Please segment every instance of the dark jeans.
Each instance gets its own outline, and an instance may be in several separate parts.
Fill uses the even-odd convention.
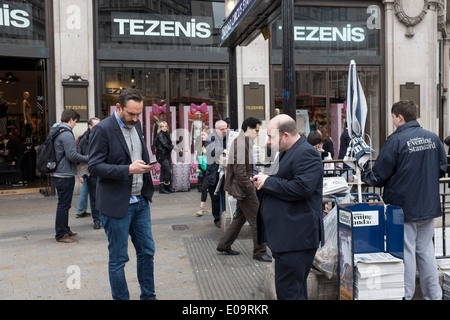
[[[75,183],[75,177],[65,178],[52,177],[53,183],[56,189],[58,198],[55,223],[55,239],[59,239],[71,231],[68,225],[69,214],[69,210],[71,207],[72,200]]]
[[[100,221],[99,214],[98,210],[97,210],[95,205],[96,201],[96,191],[97,177],[94,177],[90,176],[86,178],[86,182],[87,184],[90,202],[90,204],[92,215],[93,222]]]
[[[129,295],[124,268],[129,259],[128,254],[128,239],[129,235],[136,251],[137,267],[137,276],[141,291],[141,300],[155,300],[154,275],[154,260],[155,246],[151,230],[150,207],[148,201],[140,195],[138,203],[130,204],[126,213],[122,218],[114,218],[101,214],[103,226],[108,239],[109,261],[108,267],[112,298],[115,300],[129,300]]]

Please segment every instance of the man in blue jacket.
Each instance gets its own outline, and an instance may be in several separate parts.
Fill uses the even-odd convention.
[[[258,190],[262,190],[262,196],[260,208],[258,215],[258,230],[259,244],[267,241],[267,245],[270,249],[275,260],[275,286],[278,300],[307,300],[307,278],[317,249],[320,243],[324,244],[324,237],[322,209],[323,166],[319,152],[298,133],[294,119],[287,115],[281,114],[270,120],[267,129],[268,141],[274,150],[279,150],[279,160],[274,163],[268,175],[259,174],[253,177],[254,183]]]
[[[413,101],[402,100],[394,104],[391,111],[394,125],[397,129],[387,140],[381,150],[371,172],[364,173],[361,179],[371,186],[384,187],[383,196],[385,203],[401,207],[404,212],[404,232],[405,300],[411,300],[415,291],[416,263],[419,271],[422,294],[424,299],[442,299],[442,291],[439,285],[437,269],[432,239],[434,231],[434,218],[441,216],[439,192],[439,179],[444,176],[447,168],[447,161],[444,148],[438,136],[433,133],[421,128],[417,120],[417,109]]]

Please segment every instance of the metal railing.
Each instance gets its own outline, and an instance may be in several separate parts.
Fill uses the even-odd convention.
[[[435,232],[434,239],[436,258],[450,258],[450,240],[445,239],[450,233],[450,156],[448,156],[449,169],[447,171],[446,177],[440,179],[440,192],[442,217],[435,219]],[[342,159],[336,160],[323,160],[324,168],[324,177],[331,177],[344,176],[347,180],[348,185],[351,187],[350,193],[357,193],[357,182],[352,169],[344,164]],[[372,194],[377,194],[382,196],[383,188],[370,186],[362,182],[362,192]],[[325,169],[325,165],[330,163],[334,164],[334,169]]]

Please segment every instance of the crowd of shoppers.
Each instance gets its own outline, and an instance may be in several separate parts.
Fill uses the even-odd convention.
[[[278,155],[267,174],[255,172],[253,149],[254,140],[259,134],[261,120],[251,117],[244,119],[239,134],[228,149],[229,130],[226,121],[218,120],[213,130],[203,126],[200,138],[195,145],[197,157],[206,157],[206,167],[199,166],[202,196],[197,216],[203,216],[208,191],[210,196],[213,220],[216,226],[220,228],[221,214],[220,192],[225,191],[236,199],[236,207],[231,224],[221,236],[216,251],[229,255],[240,254],[231,248],[245,222],[249,223],[253,241],[253,259],[269,262],[275,259],[275,286],[278,299],[307,299],[307,279],[317,249],[324,241],[324,230],[322,214],[323,154],[330,152],[333,158],[333,143],[324,130],[312,131],[307,138],[299,135],[294,119],[281,113],[270,120],[267,126],[268,144]],[[138,89],[124,89],[121,94],[114,113],[106,119],[90,118],[86,132],[79,138],[78,149],[72,131],[81,116],[74,110],[66,108],[61,115],[61,122],[54,125],[49,133],[66,128],[55,140],[55,149],[59,162],[57,169],[52,175],[58,198],[55,222],[55,238],[57,242],[72,243],[78,241],[68,222],[78,163],[87,163],[88,171],[82,177],[83,185],[87,186],[94,225],[97,230],[102,224],[108,240],[109,260],[108,266],[109,278],[113,299],[130,299],[124,271],[128,258],[128,236],[136,249],[138,278],[141,289],[141,299],[156,299],[153,273],[155,246],[151,229],[150,206],[154,191],[151,171],[156,167],[150,161],[139,120],[144,98]],[[405,299],[412,299],[415,289],[416,264],[419,271],[423,299],[442,299],[442,291],[439,285],[433,243],[434,218],[441,216],[439,193],[439,180],[447,170],[447,159],[443,145],[435,134],[421,128],[417,120],[416,106],[410,101],[399,101],[393,105],[391,112],[396,131],[387,139],[372,169],[362,175],[362,179],[370,186],[384,187],[383,199],[386,203],[401,207],[405,213],[404,232]],[[174,147],[171,141],[166,122],[160,122],[155,141],[156,157],[161,166],[160,193],[172,193],[170,155]],[[225,179],[220,179],[222,157],[227,158]],[[266,252],[269,246],[272,257]]]

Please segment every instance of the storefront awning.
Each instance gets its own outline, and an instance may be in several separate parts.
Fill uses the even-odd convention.
[[[281,0],[240,0],[226,20],[221,28],[220,35],[220,46],[225,47],[235,47],[240,45],[245,46],[252,42],[261,32],[262,28],[267,26],[276,19],[278,18],[281,12]]]

